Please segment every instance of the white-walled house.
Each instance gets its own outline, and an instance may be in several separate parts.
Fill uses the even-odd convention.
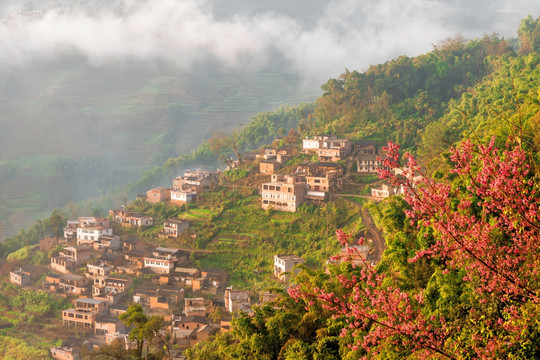
[[[77,244],[80,245],[86,244],[90,244],[98,240],[102,236],[108,235],[112,237],[113,231],[112,227],[92,226],[87,227],[77,227]]]

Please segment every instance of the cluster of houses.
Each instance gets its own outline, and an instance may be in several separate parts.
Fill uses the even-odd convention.
[[[277,210],[295,212],[300,204],[304,202],[319,204],[329,201],[333,193],[342,188],[343,182],[344,168],[340,160],[351,159],[356,161],[357,173],[375,173],[382,164],[384,153],[375,143],[367,142],[358,143],[353,145],[349,139],[339,139],[333,135],[320,135],[304,139],[302,151],[307,154],[313,154],[317,156],[318,162],[307,161],[297,165],[295,173],[286,175],[277,173],[281,163],[277,155],[291,155],[289,148],[281,149],[265,149],[265,159],[275,157],[277,160],[262,160],[259,164],[259,173],[271,175],[271,181],[262,184],[261,191],[262,201],[261,205],[263,209],[271,208]]]
[[[9,262],[0,260],[0,274],[9,275],[11,282],[23,286],[29,285],[48,270],[41,289],[72,298],[73,307],[62,312],[62,321],[65,326],[76,326],[90,330],[108,344],[120,337],[129,345],[128,329],[117,317],[127,310],[127,304],[139,303],[147,313],[161,315],[168,324],[172,342],[186,348],[207,339],[219,331],[229,331],[231,315],[237,311],[251,312],[252,293],[227,287],[228,275],[223,271],[190,267],[188,252],[176,248],[151,246],[137,237],[116,235],[114,228],[142,228],[154,225],[154,219],[139,211],[122,208],[109,210],[109,218],[81,217],[76,220],[68,220],[64,232],[63,246],[56,255],[51,257],[49,269],[42,270],[23,268],[11,269]],[[295,155],[296,147],[288,146],[263,150],[253,158],[259,158],[259,173],[270,176],[270,182],[263,183],[261,188],[262,208],[295,212],[303,201],[318,204],[329,201],[331,195],[342,188],[345,169],[342,160],[355,160],[357,173],[375,173],[385,155],[376,144],[368,142],[353,144],[347,139],[339,139],[332,135],[321,135],[302,140],[302,151],[317,157],[317,161],[306,161],[298,164],[291,174],[279,174],[280,167]],[[145,198],[149,203],[168,202],[178,205],[196,201],[197,197],[219,184],[219,172],[189,171],[175,178],[171,188],[157,187],[148,191]],[[299,271],[298,266],[304,263],[303,259],[293,254],[279,254],[274,256],[273,274],[279,281],[288,282],[292,273]],[[330,262],[339,263],[346,260],[358,265],[364,264],[371,248],[366,245],[356,245],[343,248]],[[190,221],[176,217],[165,220],[158,234],[159,239],[178,238],[190,228]],[[67,345],[51,349],[53,359],[77,359],[79,347]],[[372,196],[382,198],[403,192],[384,183],[381,188],[372,189]],[[58,244],[57,240],[51,237],[40,240],[40,250],[47,252],[55,249]],[[276,299],[277,294],[269,291],[259,294],[259,301],[263,303]],[[224,311],[220,319],[216,319],[216,306]]]
[[[216,172],[200,171],[202,170],[192,171],[187,170],[183,176],[175,177],[171,188],[167,188],[160,186],[147,191],[145,201],[152,203],[165,202],[170,201],[171,204],[180,206],[186,203],[190,203],[196,201],[197,197],[201,195],[205,191],[209,190],[218,184],[220,173]]]
[[[72,307],[62,311],[63,326],[84,328],[93,334],[93,338],[87,339],[87,344],[92,344],[92,339],[99,339],[98,343],[110,344],[119,337],[129,344],[129,329],[117,317],[127,311],[129,303],[139,303],[148,314],[163,316],[168,325],[167,330],[171,335],[171,341],[181,348],[189,347],[214,335],[219,331],[230,331],[231,314],[238,311],[251,312],[252,296],[248,291],[238,290],[227,286],[228,277],[226,271],[210,269],[199,269],[187,266],[188,260],[187,253],[177,248],[159,247],[153,248],[143,241],[132,236],[122,237],[114,234],[111,223],[128,224],[130,218],[143,217],[140,213],[122,209],[118,210],[109,211],[110,218],[82,217],[77,220],[68,220],[64,233],[65,237],[59,241],[62,247],[56,256],[51,256],[49,268],[28,267],[13,269],[8,261],[0,261],[0,271],[4,276],[9,274],[11,282],[23,286],[29,286],[45,273],[44,280],[40,285],[42,290],[72,299]],[[297,266],[305,261],[299,257],[291,254],[274,255],[274,274],[279,281],[287,282],[292,272],[298,271]],[[53,359],[79,359],[80,347],[68,343],[50,350]],[[175,236],[186,228],[182,219],[168,219],[166,234]],[[40,250],[48,252],[56,248],[58,241],[50,236],[40,240]],[[265,292],[259,295],[260,302],[275,300],[277,293]],[[218,306],[223,310],[220,320],[210,315]]]

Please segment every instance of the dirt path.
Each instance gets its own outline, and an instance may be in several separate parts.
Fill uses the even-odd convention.
[[[380,231],[376,227],[372,218],[370,215],[368,210],[364,208],[362,204],[359,204],[353,201],[344,198],[343,200],[359,208],[363,223],[367,230],[367,238],[371,239],[373,247],[371,251],[368,256],[368,260],[378,264],[386,247],[386,243]],[[361,197],[365,197],[367,196],[355,195]],[[351,196],[350,194],[345,196]]]

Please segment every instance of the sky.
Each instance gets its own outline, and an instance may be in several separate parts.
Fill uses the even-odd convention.
[[[91,66],[99,66],[112,61],[132,59],[146,61],[165,59],[187,70],[205,60],[212,59],[233,71],[259,67],[272,61],[276,54],[283,56],[308,87],[317,87],[329,78],[338,76],[345,68],[364,71],[372,64],[380,63],[402,55],[415,56],[429,51],[444,39],[458,34],[470,39],[493,33],[506,37],[515,37],[520,20],[529,14],[536,18],[540,13],[540,0],[467,0],[330,0],[324,1],[256,0],[86,0],[26,1],[0,0],[0,70],[12,67],[23,67],[30,62],[49,61],[75,54],[84,56]]]

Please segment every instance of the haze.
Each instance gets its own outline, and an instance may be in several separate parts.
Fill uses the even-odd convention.
[[[141,60],[164,59],[172,61],[181,68],[188,69],[200,61],[213,58],[232,71],[261,66],[271,61],[275,50],[284,56],[309,87],[316,87],[327,79],[340,73],[345,68],[365,70],[370,64],[379,63],[403,54],[413,55],[429,51],[432,45],[447,37],[458,34],[471,38],[494,32],[504,36],[514,36],[520,19],[528,15],[540,13],[540,1],[470,1],[384,0],[353,1],[349,0],[313,1],[198,1],[194,0],[180,1],[171,0],[149,1],[131,0],[91,1],[45,1],[30,3],[19,1],[11,1],[2,6],[3,21],[0,30],[0,62],[1,66],[23,66],[30,61],[57,59],[64,55],[76,53],[81,54],[93,65],[98,66],[113,60]]]
[[[365,71],[370,65],[384,62],[402,55],[414,56],[429,51],[443,39],[457,35],[474,38],[493,33],[506,37],[515,37],[520,20],[528,15],[540,15],[540,0],[499,1],[343,0],[219,0],[207,1],[185,0],[90,0],[24,1],[2,0],[0,4],[0,240],[37,219],[46,217],[52,208],[83,199],[137,178],[145,170],[168,159],[190,151],[218,128],[226,132],[247,123],[253,114],[272,109],[279,105],[313,101],[320,93],[320,85],[347,69]]]

